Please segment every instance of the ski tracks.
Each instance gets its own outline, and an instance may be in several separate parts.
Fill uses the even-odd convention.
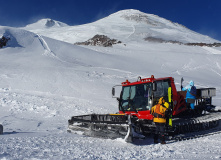
[[[63,60],[56,56],[56,55],[50,48],[47,43],[42,36],[37,34],[37,36],[39,40],[45,51],[43,54],[43,55],[51,57],[56,59],[60,61],[60,62],[67,63],[69,62]]]
[[[127,38],[128,38],[134,34],[136,29],[135,30],[135,26],[133,25],[131,25],[132,29],[133,29],[131,33]]]
[[[210,54],[216,54],[219,55],[217,54],[221,55],[221,51],[217,49],[215,49],[212,47],[201,47],[205,50]]]
[[[217,49],[215,49],[211,47],[203,47],[203,49],[209,52],[209,56],[206,58],[214,64],[214,65],[213,69],[210,65],[211,71],[215,73],[221,77],[221,68],[219,55],[221,55],[221,51]],[[216,56],[211,56],[214,55]]]
[[[37,34],[39,40],[45,51],[43,55],[50,56],[56,58],[57,58],[55,54],[54,52],[53,54],[53,50],[52,52],[47,43],[42,36]]]

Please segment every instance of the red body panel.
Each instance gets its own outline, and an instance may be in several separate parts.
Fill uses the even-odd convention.
[[[130,111],[122,112],[124,111],[119,111],[120,114],[132,115],[136,115],[135,116],[139,118],[137,119],[142,119],[153,120],[153,116],[151,115],[149,110],[145,111],[140,111],[136,112],[134,111],[128,112]]]
[[[147,78],[141,79],[138,81],[134,82],[130,82],[127,80],[124,82],[122,82],[122,86],[126,86],[137,85],[145,83],[153,83],[154,81],[169,80],[172,91],[172,98],[173,102],[172,105],[173,111],[173,115],[176,115],[186,110],[186,103],[184,97],[185,96],[183,96],[177,92],[176,87],[174,83],[174,78],[170,77],[160,78],[155,79],[154,76],[151,76],[151,78]],[[129,114],[134,115],[138,117],[138,119],[143,119],[152,120],[153,118],[154,117],[150,114],[150,110],[145,110],[147,111],[139,111],[137,112],[133,111],[129,112],[131,111],[122,112],[124,111],[119,111],[119,113],[128,115]]]

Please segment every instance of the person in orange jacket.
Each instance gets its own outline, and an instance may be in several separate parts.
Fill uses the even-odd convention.
[[[160,135],[161,144],[166,144],[165,139],[165,128],[166,120],[166,116],[165,114],[169,107],[169,104],[166,102],[165,101],[163,97],[162,96],[159,100],[158,104],[157,104],[151,108],[151,113],[154,117],[153,120],[154,124],[155,122],[156,128],[154,136],[154,143],[158,143],[158,139]]]

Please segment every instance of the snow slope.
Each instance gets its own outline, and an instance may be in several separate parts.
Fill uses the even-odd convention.
[[[144,77],[148,77],[153,74],[157,77],[165,77],[174,76],[178,91],[180,88],[180,78],[184,77],[186,85],[191,79],[195,81],[196,87],[217,87],[217,94],[212,103],[220,107],[221,103],[221,89],[220,85],[221,77],[221,48],[214,48],[167,44],[150,43],[132,38],[127,41],[127,45],[119,44],[112,47],[83,47],[50,38],[35,33],[20,29],[8,27],[0,27],[0,36],[6,35],[11,37],[8,46],[0,49],[0,121],[3,125],[5,134],[0,136],[0,159],[221,159],[220,138],[220,134],[186,141],[170,143],[166,145],[154,145],[152,139],[148,138],[143,141],[138,140],[133,144],[124,143],[122,139],[111,140],[109,139],[101,139],[66,133],[68,119],[74,115],[78,115],[94,113],[114,113],[118,111],[116,100],[111,98],[111,87],[126,80],[135,81],[138,76]],[[82,33],[80,37],[87,36],[88,32]],[[83,31],[85,25],[77,27]],[[112,35],[118,35],[116,30]],[[55,33],[49,32],[56,37]],[[108,29],[107,33],[112,33]]]

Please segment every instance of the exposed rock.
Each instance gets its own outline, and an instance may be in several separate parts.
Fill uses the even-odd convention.
[[[171,40],[165,40],[161,38],[152,37],[148,37],[144,39],[146,41],[158,43],[167,43],[180,44],[184,44],[182,42]]]
[[[0,37],[0,48],[3,48],[1,47],[6,46],[7,42],[11,39],[4,36],[3,35],[1,39]]]
[[[186,45],[193,46],[201,46],[214,47],[221,47],[221,43],[209,43],[211,44],[205,43],[186,43]]]
[[[110,47],[115,44],[121,43],[122,42],[115,39],[111,39],[108,37],[104,35],[95,35],[94,37],[84,42],[78,42],[74,44],[79,45],[88,45],[97,46]]]
[[[123,17],[127,20],[132,20],[138,22],[143,22],[150,25],[155,26],[162,25],[162,23],[155,21],[149,18],[147,15],[143,14],[136,14],[132,15],[125,15],[121,16]]]
[[[184,43],[177,41],[169,40],[165,40],[161,38],[152,37],[148,37],[143,40],[156,43],[170,43],[183,45],[194,46],[199,46],[203,47],[201,46],[214,47],[221,47],[221,43]]]
[[[55,21],[51,20],[53,19],[48,19],[45,25],[47,27],[51,27],[55,25]]]

